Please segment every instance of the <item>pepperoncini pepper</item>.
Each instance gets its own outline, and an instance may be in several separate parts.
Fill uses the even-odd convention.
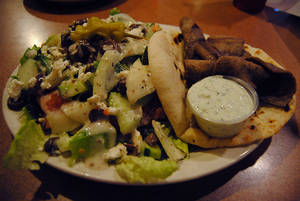
[[[125,25],[123,22],[115,22],[107,23],[104,21],[96,17],[91,17],[88,21],[86,25],[87,26],[77,25],[75,31],[71,32],[70,36],[73,41],[81,40],[87,38],[89,38],[96,35],[100,35],[106,38],[107,39],[112,39],[116,41],[117,42],[121,42],[124,35]]]

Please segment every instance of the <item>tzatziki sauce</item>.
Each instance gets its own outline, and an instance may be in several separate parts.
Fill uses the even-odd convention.
[[[258,100],[255,90],[246,84],[241,85],[234,80],[223,76],[209,76],[196,83],[188,90],[187,97],[188,104],[195,116],[197,123],[203,131],[212,136],[221,138],[228,137],[238,133],[242,129],[245,119],[249,117],[257,108]]]
[[[188,98],[190,102],[192,108],[197,111],[201,115],[207,118],[214,120],[231,120],[239,118],[244,116],[252,110],[253,105],[251,98],[246,90],[240,85],[234,81],[217,76],[211,76],[206,78],[192,86],[188,94]]]

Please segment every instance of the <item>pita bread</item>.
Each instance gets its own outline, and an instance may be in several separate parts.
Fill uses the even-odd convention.
[[[258,109],[255,114],[248,118],[242,131],[234,137],[224,139],[211,137],[205,134],[196,124],[189,110],[186,106],[185,94],[187,90],[186,85],[183,79],[185,72],[183,62],[183,52],[184,44],[177,45],[173,40],[179,33],[172,31],[161,31],[153,35],[150,41],[148,49],[150,70],[154,84],[166,114],[173,127],[177,137],[190,144],[196,145],[203,148],[207,148],[230,147],[244,145],[255,141],[264,139],[278,133],[283,126],[287,123],[295,111],[296,107],[296,101],[295,94],[287,106],[283,107],[278,107],[261,102]],[[254,48],[249,45],[245,45],[244,48],[252,55],[272,64],[282,68],[279,64],[263,51],[257,48]]]
[[[170,30],[163,30],[155,33],[151,38],[148,45],[148,55],[151,78],[154,85],[157,93],[165,112],[171,123],[176,134],[180,134],[184,132],[190,125],[186,111],[185,96],[187,88],[184,81],[184,77],[185,71],[182,59],[183,59],[183,42],[180,37],[180,33]]]

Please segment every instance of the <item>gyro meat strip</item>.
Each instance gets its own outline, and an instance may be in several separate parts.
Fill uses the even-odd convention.
[[[283,107],[287,105],[292,98],[295,93],[296,89],[296,82],[293,74],[287,71],[275,66],[270,63],[267,63],[259,59],[260,58],[251,57],[246,60],[240,57],[232,56],[223,56],[218,59],[213,71],[213,75],[227,75],[236,77],[244,80],[253,86],[256,90],[258,94],[260,99],[270,104],[277,106]]]
[[[240,57],[232,56],[221,56],[223,57],[219,57],[218,61],[217,61],[213,71],[213,75],[224,75],[233,76],[241,79],[247,82],[253,86],[253,88],[257,89],[258,85],[259,85],[265,80],[270,77],[270,76],[267,70],[266,70],[261,66],[252,62],[246,60]]]
[[[199,41],[204,41],[205,43],[205,38],[203,33],[201,29],[200,29],[192,18],[185,16],[186,17],[182,17],[180,21],[180,27],[184,40],[184,46],[185,58],[190,59],[194,58],[195,56],[194,48],[195,44],[199,43]]]
[[[256,57],[251,57],[246,60],[262,66],[269,72],[271,76],[258,86],[257,92],[261,100],[274,105],[283,107],[287,105],[293,97],[296,91],[296,80],[292,73],[286,70],[280,68],[270,63],[265,62],[262,60]]]
[[[184,59],[184,64],[186,71],[186,79],[188,83],[192,84],[204,78],[213,74],[214,67],[216,63],[216,61],[214,60],[200,60],[186,59],[185,61]]]
[[[205,41],[201,41],[196,44],[195,43],[194,50],[196,55],[197,55],[199,59],[208,60],[216,60],[223,54],[217,50],[214,46],[210,44]]]
[[[221,52],[225,54],[225,55],[234,56],[242,56],[244,51],[244,40],[242,39],[230,36],[220,35],[213,35],[208,38],[207,41],[208,44],[211,44]]]
[[[207,59],[205,58],[213,59],[217,59],[212,55],[210,53],[205,46],[207,46],[206,41],[206,40],[202,31],[195,22],[192,18],[186,16],[181,18],[180,23],[180,27],[184,40],[185,47],[184,45],[185,57],[187,59]],[[197,47],[197,51],[196,52],[195,47]]]

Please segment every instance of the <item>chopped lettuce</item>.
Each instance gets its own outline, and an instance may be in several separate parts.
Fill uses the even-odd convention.
[[[40,168],[38,162],[43,163],[46,161],[49,155],[43,150],[44,143],[46,142],[46,137],[40,125],[35,122],[35,120],[27,120],[22,122],[22,126],[17,133],[14,139],[11,147],[7,155],[3,159],[3,167],[9,169],[17,170],[24,169],[36,170]]]
[[[117,10],[116,6],[114,9],[113,7],[113,9],[109,11],[109,15],[112,16],[120,13],[120,10]]]
[[[154,159],[151,157],[147,157],[143,156],[141,157],[125,155],[121,158],[120,163],[116,165],[116,170],[120,176],[122,178],[126,180],[127,182],[132,183],[146,183],[150,181],[154,181],[158,179],[164,179],[168,177],[175,171],[178,169],[177,163],[176,161],[168,160],[159,161]]]
[[[189,151],[188,144],[180,139],[174,136],[169,136],[169,138],[175,146],[178,149],[182,151],[185,155],[184,159],[185,158],[188,158],[189,156]]]
[[[163,125],[161,125],[160,122],[154,121],[153,119],[152,123],[154,130],[164,149],[166,153],[170,159],[176,161],[183,160],[184,158],[188,158],[189,156],[188,144],[179,139],[174,136],[170,135],[171,129],[173,128]]]
[[[49,75],[52,71],[51,65],[50,58],[47,58],[49,57],[42,55],[44,54],[37,54],[36,58],[35,56],[36,63],[41,71],[44,67],[46,70],[46,75]]]
[[[22,65],[23,64],[30,58],[34,59],[37,54],[37,52],[40,48],[41,47],[37,47],[35,44],[32,48],[28,48],[25,52],[23,56],[20,60],[20,64]]]

